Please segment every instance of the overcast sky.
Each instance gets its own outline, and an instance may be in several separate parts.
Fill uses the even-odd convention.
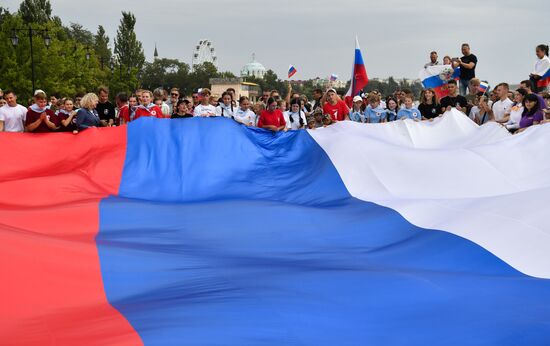
[[[205,38],[212,41],[217,53],[220,70],[228,70],[238,74],[254,52],[258,61],[276,72],[281,78],[285,77],[289,64],[295,65],[299,72],[293,79],[326,77],[335,72],[342,79],[350,79],[355,36],[358,36],[369,77],[396,77],[417,78],[418,72],[427,61],[430,50],[437,50],[441,60],[444,55],[461,56],[460,47],[462,42],[468,42],[479,61],[476,73],[478,77],[489,80],[493,86],[500,80],[516,84],[529,75],[536,60],[534,52],[536,45],[550,42],[550,0],[464,0],[451,2],[440,0],[389,0],[383,1],[361,0],[280,0],[271,1],[251,0],[193,0],[119,1],[97,0],[88,2],[69,0],[51,0],[54,14],[60,17],[64,23],[77,22],[95,33],[98,25],[103,25],[113,42],[122,11],[132,11],[137,19],[136,32],[143,45],[147,59],[151,61],[156,41],[160,57],[173,58],[190,63],[193,50],[198,41]],[[20,0],[3,0],[2,4],[13,11],[19,8]]]

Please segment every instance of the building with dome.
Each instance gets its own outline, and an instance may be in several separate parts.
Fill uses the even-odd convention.
[[[266,72],[266,68],[260,63],[256,61],[255,56],[253,53],[252,57],[252,61],[248,63],[242,68],[241,73],[241,77],[250,77],[252,76],[260,79],[264,79],[263,78]]]

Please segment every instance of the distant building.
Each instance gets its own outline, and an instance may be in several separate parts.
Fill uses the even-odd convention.
[[[220,96],[229,88],[235,89],[235,94],[237,99],[243,96],[248,97],[253,103],[256,102],[260,95],[260,87],[257,83],[244,82],[242,78],[210,78],[211,89],[212,95],[216,96]]]
[[[241,77],[250,77],[252,76],[260,79],[264,79],[263,78],[266,72],[266,68],[260,63],[255,60],[255,54],[253,54],[252,57],[252,61],[248,63],[242,68],[241,73]]]
[[[318,77],[312,80],[312,82],[313,86],[319,88],[325,88],[330,87],[338,89],[341,89],[346,87],[347,81],[343,80],[330,81],[328,78],[320,78]]]

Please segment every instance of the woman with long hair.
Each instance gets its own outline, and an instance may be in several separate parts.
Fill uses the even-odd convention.
[[[286,122],[286,129],[291,130],[303,129],[307,122],[305,113],[302,109],[302,101],[298,98],[293,98],[290,102],[290,109],[284,113],[284,117]]]
[[[221,101],[216,108],[216,115],[224,117],[233,119],[234,117],[235,112],[236,108],[234,104],[233,96],[231,92],[226,91],[222,93]]]
[[[529,94],[524,97],[523,103],[524,109],[519,125],[519,130],[516,132],[520,132],[533,125],[536,125],[543,121],[544,117],[543,111],[540,109],[538,97],[534,94]]]
[[[523,103],[524,99],[527,95],[527,91],[520,88],[514,92],[514,102],[509,112],[505,114],[501,122],[504,122],[507,129],[512,132],[518,129],[523,114],[524,108]]]
[[[423,119],[431,119],[435,118],[441,114],[441,107],[437,101],[437,98],[434,89],[426,89],[421,92],[420,104],[417,109],[421,112]]]
[[[61,126],[59,131],[66,132],[73,132],[77,129],[76,120],[76,116],[77,112],[74,110],[74,106],[73,101],[71,98],[64,99],[63,107],[59,110],[58,117],[60,121]]]
[[[277,102],[274,97],[270,97],[267,101],[267,109],[262,111],[258,121],[258,127],[275,131],[280,131],[285,130],[286,126],[286,122],[283,114],[280,109],[277,108]]]
[[[387,114],[386,119],[388,122],[397,120],[397,115],[399,111],[399,105],[397,100],[392,96],[388,96],[386,99],[386,112]]]

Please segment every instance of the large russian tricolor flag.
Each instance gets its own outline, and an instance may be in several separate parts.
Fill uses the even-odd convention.
[[[363,88],[366,87],[369,81],[359,44],[356,36],[355,45],[354,62],[352,70],[350,87],[347,92],[345,96],[345,100],[348,106],[351,107],[353,97],[361,94]]]
[[[338,123],[326,128],[275,133],[240,125],[226,118],[159,119],[143,118],[122,127],[87,130],[79,134],[0,134],[0,278],[0,345],[445,345],[449,344],[542,345],[550,343],[550,167],[546,148],[550,146],[550,125],[539,125],[513,136],[495,122],[479,127],[455,110],[431,122],[400,121],[383,124]]]
[[[422,84],[425,89],[434,89],[435,92],[438,98],[442,98],[448,95],[447,84],[450,79],[458,80],[460,75],[460,67],[455,69],[450,65],[436,65],[432,66],[428,66],[419,71],[419,78]]]

